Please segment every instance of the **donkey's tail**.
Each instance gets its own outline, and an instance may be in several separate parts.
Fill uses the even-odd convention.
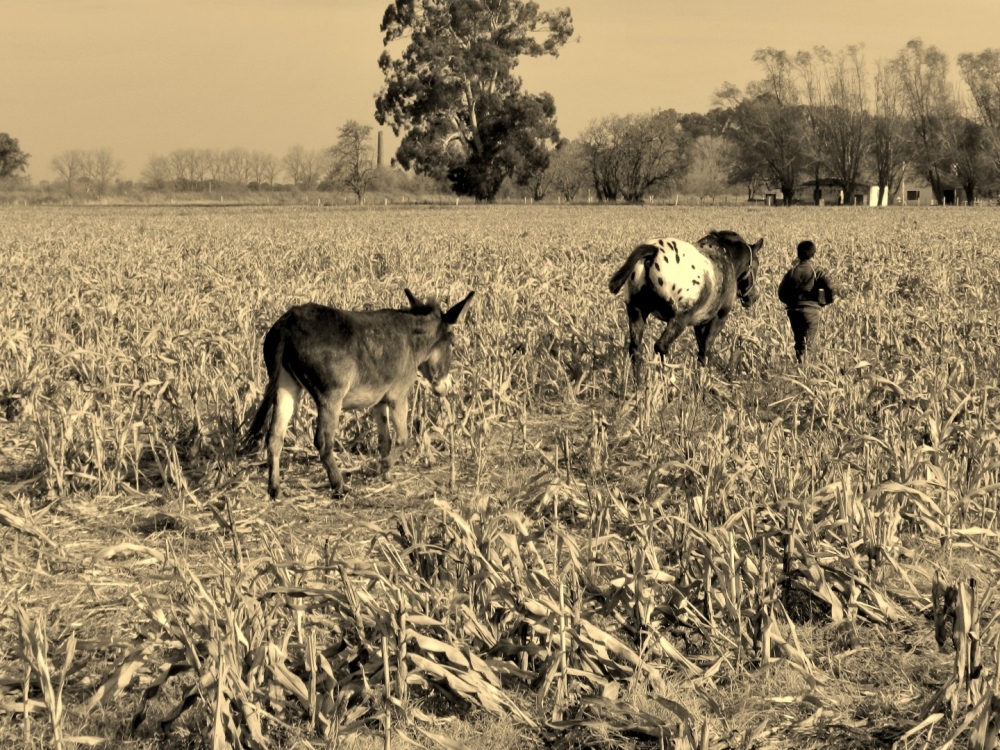
[[[262,400],[246,433],[240,443],[240,454],[252,453],[260,444],[268,424],[271,411],[275,401],[277,386],[277,378],[271,378],[268,382]]]
[[[244,454],[255,450],[260,444],[269,423],[269,417],[276,398],[278,375],[278,364],[280,360],[281,347],[281,332],[279,326],[275,325],[268,332],[265,337],[263,347],[264,360],[268,375],[268,382],[261,402],[247,431],[240,444],[240,453]]]
[[[609,291],[613,294],[617,294],[627,281],[636,263],[652,258],[658,251],[657,247],[650,245],[640,245],[633,250],[624,263],[612,276],[609,281]]]

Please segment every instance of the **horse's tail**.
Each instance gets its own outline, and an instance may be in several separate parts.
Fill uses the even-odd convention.
[[[240,453],[244,454],[256,449],[259,445],[269,422],[269,417],[276,400],[278,377],[278,364],[280,363],[282,346],[282,332],[279,325],[275,324],[266,334],[263,345],[263,353],[268,376],[268,381],[260,404],[247,431],[240,444]]]
[[[613,294],[617,294],[627,281],[636,263],[650,259],[658,252],[658,248],[651,245],[640,245],[633,250],[624,263],[612,276],[609,281],[609,291]]]

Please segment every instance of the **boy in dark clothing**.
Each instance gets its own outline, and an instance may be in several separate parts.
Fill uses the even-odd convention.
[[[779,300],[785,304],[794,337],[796,358],[798,362],[803,362],[807,348],[815,346],[821,323],[820,308],[833,302],[835,295],[833,287],[824,271],[814,265],[813,258],[816,253],[816,245],[811,241],[807,240],[800,243],[797,248],[798,263],[787,272],[779,285],[778,294]]]

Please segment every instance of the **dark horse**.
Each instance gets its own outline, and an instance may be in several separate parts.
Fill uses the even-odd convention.
[[[635,248],[622,266],[609,280],[609,290],[615,295],[624,287],[629,326],[628,348],[636,381],[640,382],[642,371],[641,345],[647,317],[652,314],[667,324],[653,348],[662,357],[687,326],[694,326],[698,347],[698,362],[705,364],[712,343],[738,298],[744,307],[752,305],[759,296],[755,281],[759,263],[759,252],[764,243],[763,237],[753,245],[748,245],[739,234],[731,231],[713,231],[694,244],[672,238],[651,240]]]
[[[343,480],[334,458],[334,445],[342,410],[376,408],[379,450],[386,470],[397,460],[408,440],[408,396],[419,371],[440,396],[451,389],[452,328],[473,292],[445,312],[434,301],[420,302],[409,290],[404,290],[411,306],[408,310],[343,311],[311,303],[291,308],[275,322],[264,338],[263,353],[269,381],[244,443],[244,448],[257,446],[267,427],[268,491],[272,499],[279,495],[279,464],[285,431],[304,389],[310,393],[317,407],[315,444],[335,495],[343,492]],[[392,446],[389,430],[390,414],[396,434],[396,446]]]

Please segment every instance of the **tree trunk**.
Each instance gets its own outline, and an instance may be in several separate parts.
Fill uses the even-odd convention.
[[[783,195],[783,201],[784,205],[788,206],[792,205],[795,189],[793,185],[788,185],[782,184],[781,188]]]
[[[847,201],[849,205],[854,205],[856,189],[857,187],[853,181],[845,181],[843,188],[845,195],[845,201]]]

